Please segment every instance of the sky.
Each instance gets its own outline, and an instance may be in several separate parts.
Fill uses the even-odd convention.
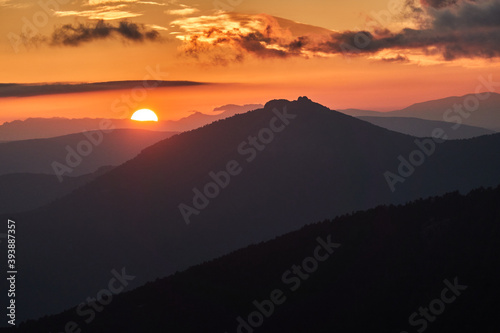
[[[194,111],[210,112],[213,108],[226,104],[264,103],[273,98],[295,99],[304,95],[333,109],[356,108],[387,111],[405,107],[413,103],[474,92],[479,77],[491,75],[500,79],[500,0],[361,0],[357,1],[235,0],[33,0],[0,0],[0,83],[38,84],[94,82],[149,79],[190,81],[212,83],[207,85],[150,89],[138,86],[134,93],[130,90],[26,97],[0,97],[0,122],[31,117],[128,117],[136,108],[153,107],[161,119],[178,119]]]

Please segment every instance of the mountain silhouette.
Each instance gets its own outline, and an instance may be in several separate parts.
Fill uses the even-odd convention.
[[[267,242],[254,245],[150,283],[115,297],[100,312],[88,310],[92,307],[76,306],[58,315],[22,323],[16,332],[58,332],[70,322],[85,332],[183,332],[362,332],[369,328],[371,332],[462,332],[469,331],[494,332],[496,328],[500,291],[496,284],[500,276],[497,263],[500,250],[497,245],[500,228],[500,187],[493,189],[477,189],[465,196],[455,193],[413,202],[402,206],[383,206],[310,225]],[[270,299],[273,292],[279,296],[277,304]],[[428,318],[418,309],[430,309]]]
[[[302,97],[296,101],[276,100],[268,102],[264,108],[236,116],[163,140],[143,150],[138,156],[51,204],[32,212],[8,215],[19,222],[17,231],[25,240],[16,249],[23,260],[23,273],[18,279],[19,318],[24,319],[57,312],[78,303],[102,289],[109,282],[111,271],[123,269],[137,277],[129,287],[136,287],[150,280],[170,274],[253,243],[260,242],[300,228],[308,223],[384,204],[395,204],[456,190],[466,192],[481,186],[496,186],[500,183],[498,147],[500,143],[500,135],[496,134],[470,139],[437,143],[430,138],[420,139],[390,131],[335,111]],[[418,166],[406,165],[405,160],[414,161]]]
[[[441,99],[414,104],[401,110],[386,112],[381,112],[352,109],[342,110],[341,112],[354,116],[400,117],[410,117],[438,121],[444,121],[452,123],[458,127],[466,125],[483,128],[498,132],[500,131],[500,101],[500,94],[491,92],[487,92],[482,94],[470,94],[458,97],[449,97]]]
[[[482,128],[465,125],[462,125],[455,129],[452,123],[441,121],[434,121],[408,117],[387,117],[359,116],[358,119],[364,120],[381,127],[398,132],[418,137],[432,137],[432,132],[436,129],[443,129],[447,134],[447,138],[451,140],[458,139],[466,139],[495,133],[495,131],[489,130]]]
[[[92,131],[45,139],[37,139],[16,141],[4,143],[0,143],[0,154],[3,160],[0,166],[0,175],[15,173],[32,173],[53,175],[53,182],[57,183],[59,178],[54,175],[68,176],[79,176],[91,173],[103,166],[117,166],[134,157],[143,149],[159,141],[176,134],[175,132],[157,132],[141,130],[116,129],[110,132]]]
[[[213,112],[218,112],[215,114],[207,114],[199,112],[194,112],[188,116],[175,121],[167,121],[163,123],[163,128],[173,131],[179,131],[179,132],[191,130],[211,123],[217,120],[224,119],[239,113],[244,113],[248,111],[258,109],[263,107],[263,105],[259,104],[236,105],[232,104],[228,104],[220,107],[214,108]]]
[[[237,105],[230,104],[215,108],[213,114],[206,114],[199,112],[195,112],[188,116],[175,121],[143,122],[133,121],[129,119],[112,119],[92,118],[72,119],[56,117],[57,118],[29,118],[25,120],[17,120],[3,123],[0,127],[0,142],[5,141],[13,141],[43,138],[49,138],[90,131],[100,130],[103,123],[116,129],[129,129],[178,132],[190,130],[210,123],[214,121],[232,116],[238,113],[242,113],[263,107],[259,104]]]
[[[376,111],[357,109],[352,108],[348,109],[340,109],[336,111],[355,117],[383,117],[384,113],[386,113],[387,112]]]

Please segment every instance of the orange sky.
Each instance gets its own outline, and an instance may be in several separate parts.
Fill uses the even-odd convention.
[[[45,0],[45,9],[37,1],[0,0],[0,63],[1,83],[92,82],[115,80],[142,80],[148,73],[148,68],[160,68],[163,79],[224,83],[220,85],[157,89],[124,111],[122,116],[129,116],[137,108],[148,107],[156,111],[162,119],[178,119],[193,110],[209,112],[215,107],[227,104],[263,103],[272,98],[295,98],[305,95],[332,108],[360,108],[376,110],[393,110],[416,102],[474,92],[479,75],[500,77],[497,55],[484,56],[479,52],[474,53],[481,45],[463,45],[461,40],[452,45],[417,45],[413,42],[395,46],[390,38],[405,28],[419,29],[426,33],[434,25],[432,33],[439,34],[442,17],[415,0],[414,4],[420,11],[419,22],[408,14],[415,12],[402,5],[406,0],[320,1],[281,1],[245,0],[219,1],[226,6],[216,8],[213,1],[146,1],[88,0],[75,2],[64,0]],[[16,98],[0,98],[0,121],[38,117],[117,117],[112,106],[116,99],[129,92],[101,92],[97,93],[57,95]],[[377,51],[365,50],[347,57],[338,51],[330,38],[337,32],[340,45],[348,31],[366,30],[373,34]],[[108,35],[95,37],[98,19],[102,19]],[[459,7],[444,8],[456,14],[456,22],[461,22],[464,10]],[[486,4],[496,5],[497,0],[484,0],[479,9],[487,13]],[[451,56],[444,51],[457,49],[457,45],[466,50]],[[307,38],[307,44],[293,47],[301,38]],[[419,23],[427,19],[426,31]],[[476,32],[487,28],[473,26]],[[71,25],[65,31],[62,25]]]

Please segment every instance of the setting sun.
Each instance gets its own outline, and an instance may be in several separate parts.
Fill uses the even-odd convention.
[[[141,121],[153,121],[157,122],[158,121],[158,117],[157,116],[152,110],[148,109],[142,109],[135,112],[134,113],[131,118],[132,120]]]

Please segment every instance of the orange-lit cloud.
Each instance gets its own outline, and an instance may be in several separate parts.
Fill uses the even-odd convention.
[[[266,15],[250,15],[231,13],[219,13],[219,14],[185,18],[175,20],[171,24],[180,28],[184,32],[175,36],[184,42],[182,49],[184,53],[202,60],[209,60],[215,63],[226,64],[232,61],[241,61],[248,53],[261,58],[285,58],[289,56],[307,56],[308,49],[303,47],[305,42],[317,38],[322,38],[318,31],[324,34],[332,32],[330,30],[304,25]],[[295,37],[292,29],[300,30],[309,34],[303,36]],[[282,27],[284,22],[288,23],[289,27]]]
[[[92,10],[74,11],[58,11],[54,12],[54,15],[60,17],[74,16],[85,17],[90,19],[107,20],[114,20],[119,19],[130,18],[135,17],[143,15],[139,13],[134,13],[127,11],[119,10],[127,6],[121,3],[121,5],[111,6],[103,6]]]
[[[133,3],[138,1],[136,0],[88,0],[88,2],[87,4],[92,6],[95,5],[99,5],[111,3],[120,3],[131,2]]]
[[[0,0],[0,7],[6,7],[20,9],[27,8],[31,6],[31,4],[27,3],[20,3],[10,0]]]
[[[184,16],[193,14],[200,11],[199,10],[199,9],[185,5],[181,4],[179,9],[172,9],[165,12],[168,14],[173,15]]]
[[[465,0],[424,0],[421,7],[412,0],[407,0],[407,8],[414,13],[413,19],[419,20],[420,28],[404,28],[396,33],[387,29],[374,28],[373,30],[329,31],[325,29],[319,34],[310,26],[310,34],[307,30],[300,34],[294,34],[290,28],[283,27],[279,19],[268,15],[247,15],[230,13],[184,18],[172,21],[172,25],[179,26],[183,32],[176,37],[184,41],[183,52],[200,60],[209,60],[215,64],[225,64],[235,61],[241,61],[247,56],[255,56],[260,58],[319,57],[338,55],[353,56],[372,56],[385,51],[392,51],[396,56],[379,58],[386,61],[408,61],[413,59],[404,54],[409,51],[418,53],[419,58],[425,57],[447,62],[464,58],[478,58],[487,59],[500,57],[500,0],[469,1]]]
[[[114,3],[130,3],[145,4],[160,5],[162,6],[166,4],[154,1],[150,1],[130,0],[89,0],[87,4],[91,6],[100,5]]]
[[[134,12],[130,10],[130,5],[142,4],[163,6],[166,4],[153,1],[123,0],[89,0],[83,7],[92,9],[78,10],[56,10],[53,14],[59,17],[69,17],[67,16],[83,17],[91,19],[104,20],[115,20],[135,17],[144,15],[139,12]]]

